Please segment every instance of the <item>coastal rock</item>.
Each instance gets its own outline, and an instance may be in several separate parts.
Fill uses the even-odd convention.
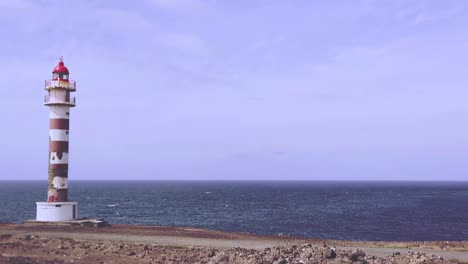
[[[61,244],[61,245],[58,246],[58,249],[65,250],[66,250],[69,248],[65,246]]]
[[[4,240],[9,239],[13,236],[10,234],[3,234],[1,235],[0,236],[0,240]]]
[[[283,248],[282,253],[287,254],[291,254],[293,251],[293,249],[288,247],[284,249]]]
[[[332,259],[336,258],[337,254],[336,253],[335,248],[327,248],[325,252],[325,257],[328,259]]]
[[[288,263],[284,257],[281,257],[281,258],[277,260],[274,262],[272,263],[275,264],[287,264]]]
[[[229,263],[230,258],[229,255],[228,256],[225,252],[221,252],[217,254],[213,259],[214,263],[224,264],[225,263]]]
[[[211,250],[209,251],[207,256],[210,258],[214,256],[215,256],[215,250]]]
[[[206,264],[211,263],[268,264],[290,264],[294,263],[317,264],[325,263],[330,264],[346,263],[353,264],[361,263],[372,264],[426,264],[450,263],[441,257],[429,254],[410,252],[406,253],[394,254],[384,257],[367,256],[364,251],[357,249],[350,251],[346,251],[327,246],[307,244],[283,246],[261,249],[250,249],[237,247],[223,249],[200,247],[173,247],[150,245],[140,243],[105,241],[96,242],[90,241],[74,241],[58,238],[43,238],[37,239],[31,236],[28,241],[22,236],[0,241],[0,264],[9,263],[120,263],[201,263]]]
[[[355,249],[350,255],[350,259],[354,262],[359,260],[363,260],[366,255],[365,252],[359,249]]]

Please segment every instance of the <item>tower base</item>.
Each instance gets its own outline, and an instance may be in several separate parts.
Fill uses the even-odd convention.
[[[77,212],[77,208],[78,202],[36,202],[37,207],[36,220],[37,221],[53,222],[56,221],[69,221],[77,219],[78,215]]]

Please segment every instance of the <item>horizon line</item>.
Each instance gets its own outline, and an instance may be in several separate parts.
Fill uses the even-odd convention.
[[[382,180],[360,179],[353,180],[351,179],[330,179],[326,180],[318,179],[273,179],[269,180],[261,179],[76,179],[71,181],[124,181],[181,181],[220,182],[233,182],[237,181],[252,182],[459,182],[468,183],[468,180],[411,180]],[[36,179],[0,179],[0,183],[2,181],[47,181],[47,179],[42,180]]]

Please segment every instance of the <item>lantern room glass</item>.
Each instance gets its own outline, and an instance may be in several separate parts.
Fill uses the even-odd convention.
[[[53,73],[53,79],[56,80],[56,79],[61,80],[68,80],[69,78],[69,74],[55,73]]]

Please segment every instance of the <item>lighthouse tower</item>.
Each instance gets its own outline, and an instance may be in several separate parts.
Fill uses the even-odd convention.
[[[69,79],[69,70],[64,64],[63,60],[61,57],[59,62],[52,72],[52,79],[45,81],[45,89],[47,93],[45,97],[44,103],[49,109],[49,154],[48,177],[48,190],[46,202],[37,202],[37,221],[70,221],[77,218],[77,202],[72,202],[68,201],[68,170],[70,119],[70,108],[75,106],[76,101],[74,97],[71,97],[71,93],[76,91],[76,82]]]

